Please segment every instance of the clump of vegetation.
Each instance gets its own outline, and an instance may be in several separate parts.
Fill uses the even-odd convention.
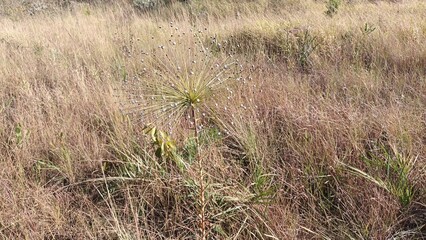
[[[212,234],[216,235],[215,229],[219,228],[223,235],[228,232],[219,224],[209,227],[210,218],[215,218],[215,221],[224,221],[228,218],[227,214],[213,215],[209,211],[229,211],[229,203],[223,206],[208,202],[213,200],[209,194],[216,194],[210,185],[227,184],[220,181],[213,181],[205,172],[206,165],[210,161],[205,152],[210,150],[207,142],[201,141],[207,133],[217,129],[221,134],[220,139],[232,137],[230,131],[234,124],[228,125],[222,115],[222,109],[232,108],[239,89],[242,85],[247,84],[247,80],[242,74],[244,67],[237,58],[230,54],[217,52],[214,48],[216,43],[202,33],[208,29],[190,29],[186,31],[178,27],[172,22],[166,26],[160,26],[158,32],[161,39],[165,37],[166,41],[156,41],[159,45],[149,50],[141,52],[142,60],[139,71],[134,77],[124,81],[123,89],[125,101],[121,101],[123,112],[134,117],[146,126],[146,131],[150,135],[155,148],[157,157],[169,159],[177,166],[185,182],[190,183],[188,191],[192,192],[195,199],[197,211],[195,217],[198,221],[199,230],[197,235],[201,239],[206,239]],[[267,179],[262,170],[258,168],[253,177],[255,187],[249,199],[244,200],[244,204],[248,205],[268,197],[273,192],[265,193]],[[172,136],[176,138],[179,143],[193,142],[193,154],[191,158],[185,159],[185,145],[178,146]],[[158,129],[157,127],[166,129],[167,133]],[[221,200],[223,205],[227,200]],[[235,208],[235,213],[241,212]]]
[[[341,3],[341,0],[328,0],[327,4],[326,5],[327,10],[326,10],[325,14],[330,17],[333,17],[336,13],[337,15],[337,11]]]
[[[364,178],[376,184],[390,193],[395,196],[404,207],[408,206],[411,202],[414,196],[414,184],[410,180],[410,174],[417,158],[408,157],[398,153],[395,147],[388,149],[384,146],[381,146],[382,156],[377,156],[373,155],[369,157],[364,157],[364,160],[369,167],[379,172],[383,170],[383,179],[378,176],[373,176],[357,168],[350,166],[346,166],[350,171],[351,173]],[[380,159],[382,157],[385,159]]]

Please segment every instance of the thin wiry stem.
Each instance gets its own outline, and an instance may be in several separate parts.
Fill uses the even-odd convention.
[[[204,240],[207,239],[206,227],[205,208],[206,204],[205,197],[204,174],[203,169],[203,160],[200,154],[199,136],[198,129],[197,118],[196,114],[195,107],[194,105],[191,105],[191,113],[192,117],[194,120],[194,134],[196,146],[196,158],[198,162],[199,166],[199,182],[200,186],[199,193],[199,205],[200,203],[199,212],[199,223],[200,239]]]

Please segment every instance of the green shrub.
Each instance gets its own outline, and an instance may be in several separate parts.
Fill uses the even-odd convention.
[[[341,0],[329,0],[326,5],[327,11],[325,12],[327,16],[331,17],[335,15],[336,14],[339,7],[341,3]]]

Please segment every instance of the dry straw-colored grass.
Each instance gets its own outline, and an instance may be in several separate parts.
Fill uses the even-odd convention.
[[[343,1],[333,17],[325,15],[325,2],[292,0],[234,1],[178,1],[150,10],[135,10],[129,0],[105,4],[77,3],[58,5],[53,1],[44,1],[46,8],[18,4],[15,0],[0,3],[0,154],[0,239],[200,239],[200,181],[196,172],[203,168],[203,212],[206,235],[211,239],[421,239],[426,237],[426,21],[426,4],[422,1]],[[166,40],[158,26],[168,26],[170,20],[182,33],[202,28],[205,43],[213,44],[212,62],[230,55],[242,64],[241,80],[214,99],[215,109],[198,121],[204,125],[195,144],[190,124],[184,119],[177,134],[172,134],[174,148],[166,148],[174,153],[155,155],[157,144],[143,132],[145,122],[123,113],[119,107],[128,100],[123,83],[134,79],[151,83],[158,80],[154,75],[144,75],[142,58],[148,58],[140,51],[149,52]],[[190,41],[183,41],[185,45],[170,56],[186,56]],[[178,156],[188,167],[180,169],[172,158]],[[195,165],[198,143],[203,166]],[[158,124],[159,128],[167,131],[166,125]]]

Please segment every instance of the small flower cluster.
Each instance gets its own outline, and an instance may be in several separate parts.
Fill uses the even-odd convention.
[[[221,99],[225,97],[227,102],[231,104],[235,95],[233,88],[239,83],[245,84],[247,80],[241,76],[243,65],[232,54],[223,54],[213,50],[211,46],[217,43],[208,41],[209,38],[204,35],[207,29],[201,30],[189,29],[185,31],[177,27],[171,22],[168,27],[159,27],[158,31],[162,32],[162,36],[167,36],[167,40],[159,41],[156,47],[142,53],[140,73],[127,82],[124,87],[128,97],[127,101],[122,102],[122,109],[127,113],[131,113],[139,117],[145,124],[153,123],[159,126],[167,127],[171,134],[177,125],[188,124],[202,129],[208,118],[217,115],[217,109],[224,104]],[[193,107],[197,116],[193,116],[189,111]],[[194,121],[200,121],[197,125]],[[227,108],[226,105],[221,107]]]

